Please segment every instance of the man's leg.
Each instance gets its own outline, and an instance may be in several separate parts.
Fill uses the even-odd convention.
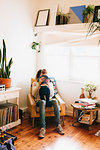
[[[60,114],[58,101],[55,99],[53,99],[49,101],[49,106],[53,106],[54,108],[55,119],[58,133],[62,135],[64,134],[64,132],[61,126],[60,121]]]
[[[40,138],[44,138],[45,134],[45,126],[46,128],[45,121],[45,107],[46,103],[45,100],[40,100],[39,103],[39,107],[40,121],[40,127],[41,127],[39,135]]]
[[[41,128],[45,128],[45,107],[46,103],[45,100],[40,100],[39,103],[39,107],[40,121],[40,126]]]
[[[58,102],[56,99],[53,99],[49,101],[49,106],[53,106],[54,108],[55,119],[56,125],[57,127],[60,123],[60,114]]]

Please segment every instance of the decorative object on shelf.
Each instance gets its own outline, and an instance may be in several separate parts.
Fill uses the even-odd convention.
[[[84,18],[82,13],[86,6],[85,5],[81,5],[81,6],[70,7],[69,11],[70,15],[70,19],[69,23],[72,24],[79,23],[83,23],[83,18]]]
[[[37,16],[35,27],[36,25],[36,27],[41,26],[47,26],[49,23],[49,19],[50,9],[46,9],[44,10],[39,10]]]
[[[100,6],[95,6],[94,13],[93,22],[99,22],[100,24]]]
[[[67,24],[68,24],[69,20],[70,20],[69,13],[63,13],[61,9],[61,11],[58,10],[57,12],[56,21],[56,25]]]
[[[96,92],[96,85],[95,85],[91,83],[87,84],[86,83],[84,87],[85,91],[87,91],[89,95],[88,98],[92,98],[92,94],[95,90]]]
[[[6,88],[10,88],[11,86],[11,82],[10,73],[11,73],[10,69],[12,65],[13,61],[12,62],[12,57],[9,61],[7,65],[6,51],[6,45],[4,39],[3,40],[3,54],[0,48],[0,84],[4,84]]]
[[[81,93],[80,98],[85,98],[84,92],[84,88],[81,88]]]
[[[39,54],[40,50],[40,43],[34,41],[33,43],[32,41],[32,44],[31,48],[38,51]]]
[[[5,85],[4,84],[0,84],[0,91],[5,91]]]
[[[93,5],[88,5],[83,11],[82,13],[84,17],[84,23],[92,22],[90,21],[93,20],[93,15],[95,6]]]

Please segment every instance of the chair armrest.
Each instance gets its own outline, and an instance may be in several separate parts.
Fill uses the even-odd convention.
[[[28,94],[27,97],[28,106],[28,110],[30,114],[31,117],[35,117],[36,115],[36,104],[34,99],[31,94]]]
[[[62,99],[59,94],[56,94],[55,96],[59,103],[61,104],[65,104],[65,103]]]
[[[59,105],[60,105],[61,109],[60,115],[62,116],[66,115],[66,107],[65,103],[62,99],[59,94],[56,94],[55,97],[58,101]]]

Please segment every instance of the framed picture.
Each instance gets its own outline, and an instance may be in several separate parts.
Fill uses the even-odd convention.
[[[93,21],[94,22],[100,22],[100,6],[95,6],[94,14]]]
[[[49,22],[49,19],[50,9],[47,9],[43,10],[39,10],[37,15],[35,27],[36,25],[37,27],[40,26],[47,26]]]

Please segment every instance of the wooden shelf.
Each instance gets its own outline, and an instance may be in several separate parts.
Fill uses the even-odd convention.
[[[4,131],[8,129],[12,128],[20,124],[21,124],[21,119],[18,119],[18,120],[5,125],[1,127],[0,128],[1,129]]]
[[[89,25],[89,23],[79,23],[77,24],[68,24],[60,25],[48,26],[34,27],[34,32],[41,32],[54,31],[70,32],[78,31],[76,32],[81,31],[86,31],[86,33]]]
[[[85,124],[90,124],[90,121],[84,121],[82,120],[78,122]],[[93,123],[95,119],[92,119],[92,123]]]

